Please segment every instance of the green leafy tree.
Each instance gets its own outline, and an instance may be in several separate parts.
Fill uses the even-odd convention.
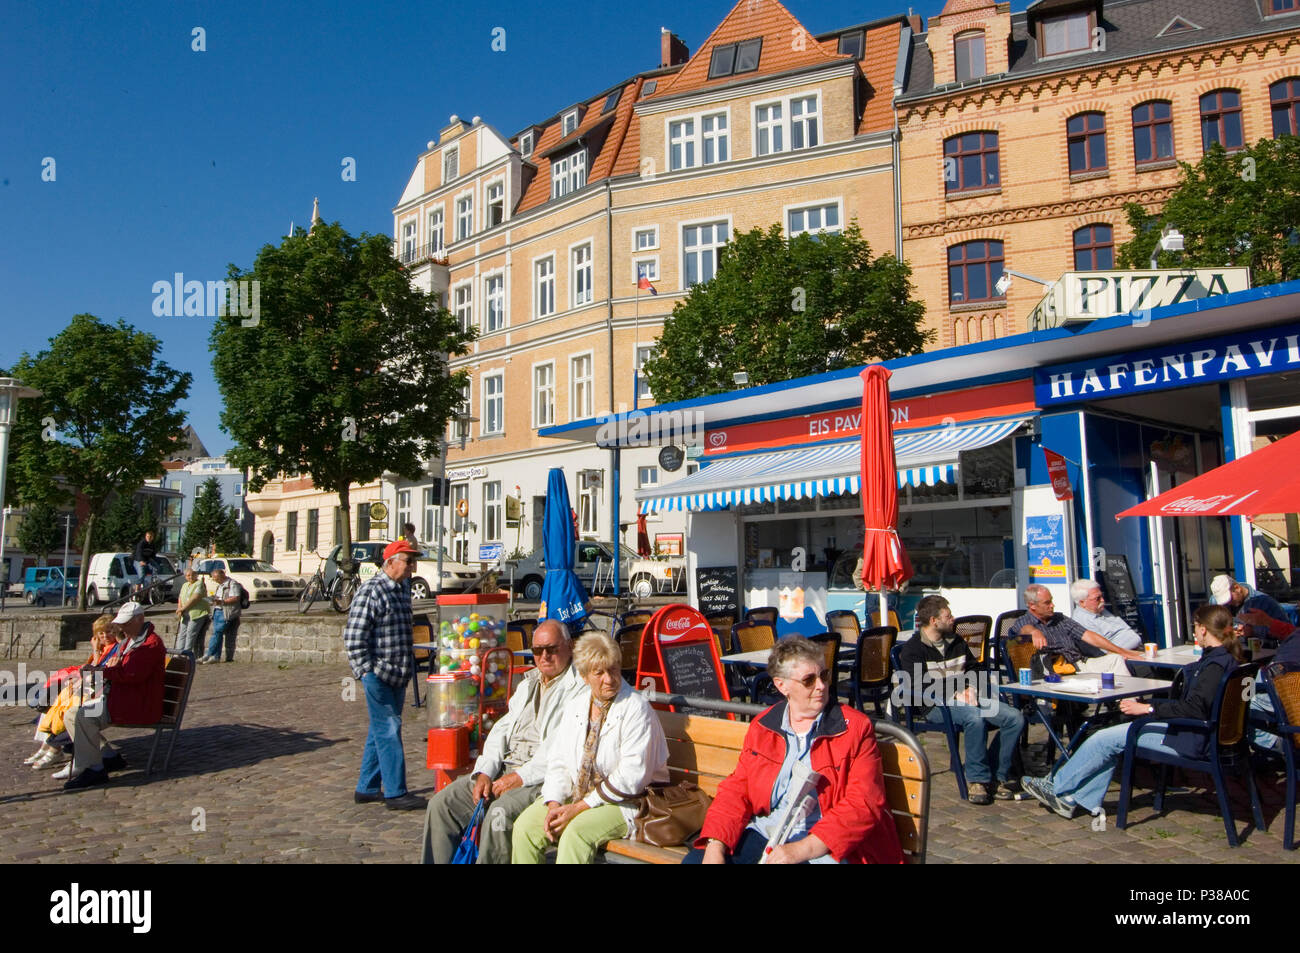
[[[101,518],[96,534],[97,544],[107,550],[120,551],[132,551],[137,541],[143,534],[140,526],[142,518],[141,508],[137,506],[131,494],[119,492],[107,506]]]
[[[46,503],[37,503],[30,506],[22,519],[17,535],[18,545],[25,551],[37,557],[38,564],[44,565],[50,553],[59,546],[63,539],[63,532],[61,515],[57,508]]]
[[[202,483],[196,495],[193,510],[185,526],[181,541],[181,552],[187,555],[197,550],[206,554],[214,549],[220,552],[233,553],[242,551],[244,546],[233,508],[223,505],[219,483],[215,477],[211,477]]]
[[[1245,266],[1251,268],[1252,284],[1256,286],[1300,278],[1300,137],[1286,136],[1260,141],[1246,149],[1229,154],[1216,143],[1196,165],[1181,163],[1181,182],[1162,210],[1155,214],[1133,202],[1123,207],[1134,237],[1119,249],[1118,266],[1127,269],[1148,269],[1163,226],[1175,226],[1185,237],[1183,252],[1161,252],[1157,261],[1161,267],[1208,267]]]
[[[284,473],[308,474],[317,488],[338,494],[343,512],[350,512],[349,486],[376,481],[386,470],[417,480],[439,450],[439,439],[460,400],[466,374],[448,374],[448,355],[464,354],[473,334],[462,331],[453,315],[410,284],[409,274],[393,256],[390,238],[380,235],[351,236],[336,223],[298,232],[278,245],[263,246],[250,272],[230,267],[230,281],[258,281],[259,315],[219,317],[212,332],[213,368],[225,402],[221,422],[236,444],[227,455],[234,466],[249,468],[251,491]],[[344,520],[344,545],[350,550],[350,521]]]
[[[36,356],[23,355],[10,373],[44,396],[18,402],[11,452],[12,498],[55,504],[72,501],[80,493],[90,512],[84,524],[82,565],[88,566],[96,536],[96,521],[114,492],[128,495],[162,470],[162,461],[181,437],[184,414],[178,405],[188,394],[192,375],[176,371],[158,358],[159,340],[120,321],[111,326],[88,314],[79,314]],[[86,572],[80,582],[79,606],[84,609]]]
[[[779,225],[736,234],[720,252],[715,276],[707,283],[694,285],[687,297],[676,305],[659,338],[656,355],[644,368],[653,397],[660,404],[734,389],[733,373],[745,371],[751,385],[761,385],[918,352],[934,334],[923,329],[924,305],[911,299],[910,267],[889,254],[875,259],[855,222],[841,232],[785,238]]]

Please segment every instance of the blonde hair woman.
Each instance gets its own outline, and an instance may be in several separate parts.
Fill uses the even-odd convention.
[[[52,767],[70,759],[62,752],[62,747],[49,744],[50,738],[65,732],[65,721],[69,712],[82,702],[82,684],[79,669],[64,681],[56,700],[41,717],[35,739],[41,744],[38,750],[24,762],[35,769]],[[97,618],[92,625],[91,651],[85,665],[91,666],[104,663],[116,653],[120,629],[112,621],[112,615],[106,614]]]
[[[514,829],[512,863],[539,864],[551,843],[558,846],[557,863],[589,864],[607,841],[630,835],[640,800],[625,800],[627,795],[639,795],[652,783],[668,782],[666,742],[658,718],[646,700],[623,681],[620,672],[621,650],[608,635],[587,634],[575,642],[573,663],[590,690],[581,692],[566,708],[549,746],[549,759],[541,796],[517,818]]]

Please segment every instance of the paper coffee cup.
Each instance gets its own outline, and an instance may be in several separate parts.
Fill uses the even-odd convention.
[[[1158,647],[1157,643],[1151,642],[1147,642],[1143,644],[1145,656],[1149,659],[1155,658],[1156,652]]]

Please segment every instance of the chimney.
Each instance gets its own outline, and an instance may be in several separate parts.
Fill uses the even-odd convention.
[[[912,13],[910,7],[907,19],[913,33],[918,35],[925,32],[922,17]]]
[[[688,48],[677,35],[665,28],[661,28],[661,68],[683,64],[689,60],[689,52]]]

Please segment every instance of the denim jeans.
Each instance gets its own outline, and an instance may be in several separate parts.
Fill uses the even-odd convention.
[[[1256,679],[1256,693],[1250,703],[1250,711],[1261,712],[1272,715],[1274,711],[1272,700],[1263,686],[1261,677]],[[1253,730],[1253,743],[1261,748],[1272,749],[1278,749],[1280,740],[1278,735],[1259,727],[1252,728],[1248,723],[1247,730]],[[1248,711],[1248,720],[1251,715]]]
[[[224,636],[225,650],[225,657],[227,661],[233,661],[238,628],[241,621],[239,617],[228,620],[224,611],[217,609],[212,612],[212,635],[208,645],[206,655],[215,659],[221,656]]]
[[[963,733],[964,743],[966,780],[971,783],[989,784],[994,778],[991,767],[995,758],[988,742],[988,731],[997,728],[996,780],[1005,781],[1011,778],[1013,760],[1024,724],[1024,718],[1018,710],[998,700],[996,711],[986,715],[979,706],[953,705],[948,706],[955,728]],[[933,707],[924,720],[927,724],[939,727],[943,725],[942,710]]]
[[[369,717],[369,728],[365,743],[357,788],[357,793],[374,795],[381,792],[388,798],[404,796],[407,792],[405,764],[401,733],[404,687],[394,687],[379,679],[372,671],[364,675],[362,681]]]
[[[1124,723],[1102,729],[1089,736],[1066,762],[1056,772],[1053,778],[1054,791],[1057,796],[1066,797],[1094,815],[1100,810],[1115,769],[1121,761],[1131,723]],[[1146,732],[1139,737],[1138,748],[1174,754],[1178,753],[1166,744],[1163,730]]]

